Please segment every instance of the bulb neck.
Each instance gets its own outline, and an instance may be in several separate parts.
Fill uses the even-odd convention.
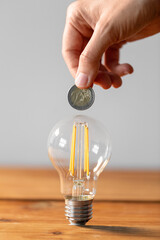
[[[69,199],[65,199],[65,215],[68,220],[69,220],[71,226],[72,225],[85,225],[92,217],[92,201],[94,200],[89,200],[81,201]]]

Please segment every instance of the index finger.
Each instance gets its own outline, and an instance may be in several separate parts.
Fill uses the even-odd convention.
[[[66,23],[63,35],[62,48],[62,54],[67,65],[74,79],[77,71],[79,60],[80,55],[83,48],[83,37],[81,34],[70,22],[66,21]]]

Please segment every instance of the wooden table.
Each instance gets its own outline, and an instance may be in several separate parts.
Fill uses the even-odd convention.
[[[64,201],[60,193],[59,180],[57,173],[51,169],[16,169],[0,168],[0,240],[20,240],[35,239],[33,240],[72,239],[105,239],[109,240],[132,239],[160,239],[160,172],[156,171],[107,171],[101,174],[97,188],[97,193],[93,205],[93,219],[87,223],[85,227],[70,226],[64,216]]]

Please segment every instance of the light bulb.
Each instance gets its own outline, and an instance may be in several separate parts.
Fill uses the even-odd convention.
[[[104,126],[96,120],[86,116],[76,116],[71,119],[67,119],[59,122],[54,126],[49,136],[48,141],[48,151],[49,157],[60,176],[61,192],[65,199],[65,214],[71,225],[83,225],[92,218],[92,201],[95,195],[96,191],[96,182],[101,172],[103,171],[109,160],[111,155],[111,145],[110,138]]]

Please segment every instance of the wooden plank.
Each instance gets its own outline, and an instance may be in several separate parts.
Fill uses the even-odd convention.
[[[160,171],[106,171],[101,174],[97,186],[97,193],[95,199],[97,200],[132,201],[160,201]],[[60,186],[59,179],[58,175],[56,171],[52,169],[26,169],[0,168],[0,199],[62,199],[60,192]]]
[[[64,201],[58,201],[11,201],[0,200],[0,239],[7,240],[11,239],[14,240],[23,240],[30,239],[39,240],[66,239],[71,240],[86,239],[96,239],[119,240],[136,239],[141,240],[146,239],[160,239],[160,204],[156,203],[148,203],[150,202],[143,203],[138,202],[136,203],[105,202],[93,202],[93,219],[84,227],[70,226],[64,216]]]

